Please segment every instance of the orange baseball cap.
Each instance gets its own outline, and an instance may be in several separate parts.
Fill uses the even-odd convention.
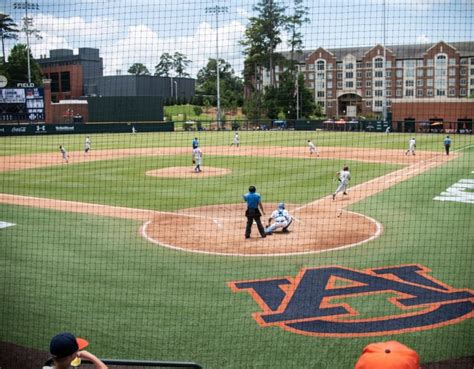
[[[390,342],[373,343],[368,345],[364,348],[363,352],[355,366],[355,369],[420,369],[419,358],[417,352],[402,344],[396,341],[388,341]]]

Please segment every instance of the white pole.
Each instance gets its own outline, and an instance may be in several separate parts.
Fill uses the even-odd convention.
[[[28,9],[28,0],[25,0],[25,28],[26,32],[27,48],[27,58],[28,78],[28,83],[31,83],[31,75],[30,56],[29,36],[29,28]]]
[[[383,82],[382,87],[383,85],[383,103],[382,101],[383,107],[383,121],[386,122],[387,118],[387,102],[386,95],[387,97],[386,90],[386,0],[384,0],[383,3],[383,59],[384,57],[383,66]]]
[[[218,37],[219,31],[219,11],[216,11],[216,52],[217,56],[216,63],[217,88],[217,123],[219,128],[222,128],[221,125],[220,100],[220,83],[219,52],[219,41]]]

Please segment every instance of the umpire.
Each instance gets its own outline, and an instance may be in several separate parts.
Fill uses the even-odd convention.
[[[261,196],[256,190],[255,186],[250,186],[247,194],[243,195],[243,199],[247,202],[247,209],[245,214],[247,218],[247,223],[245,233],[245,238],[250,239],[251,229],[254,219],[256,223],[260,234],[262,238],[266,238],[265,230],[260,219],[262,214],[265,214],[261,200]]]

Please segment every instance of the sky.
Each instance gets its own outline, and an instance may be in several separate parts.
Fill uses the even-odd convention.
[[[81,47],[91,47],[98,48],[103,59],[105,75],[126,74],[129,67],[135,63],[143,63],[153,75],[162,53],[182,52],[192,61],[187,71],[193,78],[210,58],[216,58],[217,54],[232,65],[236,73],[240,75],[244,61],[243,49],[239,42],[243,39],[249,18],[256,15],[252,9],[258,0],[182,0],[178,1],[160,0],[35,0],[27,0],[39,5],[39,9],[30,11],[36,29],[40,30],[41,39],[31,39],[30,46],[34,57],[49,56],[49,50],[61,48],[76,50]],[[442,40],[449,42],[474,41],[474,0],[384,0],[358,0],[305,0],[311,21],[302,28],[305,49],[368,46],[384,43],[384,23],[386,45],[433,43]],[[25,14],[24,10],[14,9],[14,0],[0,0],[0,11],[8,14],[20,25]],[[228,7],[228,11],[218,15],[206,13],[206,9],[217,5]],[[288,14],[292,12],[294,0],[275,0],[284,6]],[[277,48],[281,51],[287,50],[286,37],[282,35],[283,43]],[[6,41],[7,56],[14,43]],[[17,42],[26,43],[26,35],[22,34]]]

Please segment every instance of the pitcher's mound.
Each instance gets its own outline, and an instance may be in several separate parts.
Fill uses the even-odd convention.
[[[201,177],[220,176],[225,175],[231,173],[231,170],[226,168],[221,168],[209,167],[205,166],[201,168],[202,172],[196,173],[193,166],[188,166],[184,167],[169,167],[156,170],[153,170],[146,172],[146,176],[152,176],[170,178],[196,178]]]

